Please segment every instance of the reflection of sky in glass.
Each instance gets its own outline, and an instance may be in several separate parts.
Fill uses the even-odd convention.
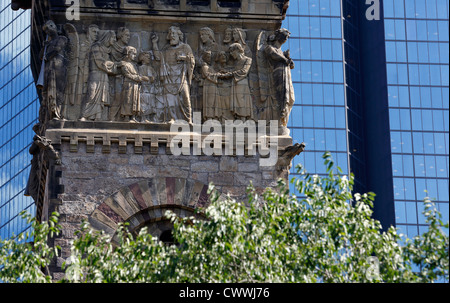
[[[444,215],[444,220],[448,220],[449,138],[449,0],[384,0],[386,51],[389,107],[396,219],[403,232],[411,236],[426,230],[422,213],[422,200],[427,194],[436,200],[438,207]],[[340,1],[318,0],[292,1],[283,25],[291,31],[292,35],[286,48],[290,49],[296,65],[293,75],[296,100],[289,126],[295,142],[306,142],[306,152],[294,159],[294,166],[300,163],[311,173],[323,173],[322,152],[330,149],[338,165],[347,170],[345,104],[342,63],[341,14]]]
[[[346,128],[344,100],[344,85],[342,51],[340,8],[339,1],[327,0],[292,1],[291,0],[286,19],[283,24],[292,34],[285,48],[291,50],[291,57],[295,60],[296,67],[292,72],[296,98],[289,124],[294,143],[305,142],[307,151],[294,158],[292,172],[295,172],[296,164],[302,164],[308,172],[322,174],[326,172],[322,157],[324,151],[330,151],[336,163],[347,173],[348,172]]]
[[[449,49],[448,17],[449,5],[448,0],[384,0],[386,51],[390,115],[392,161],[393,165],[395,204],[397,226],[410,237],[425,230],[426,226],[424,221],[422,200],[427,196],[435,200],[438,207],[444,216],[444,221],[448,220],[449,208],[449,192],[448,188],[449,168]]]
[[[0,237],[5,238],[24,231],[28,226],[18,215],[22,210],[26,210],[32,214],[34,213],[34,204],[31,198],[23,196],[28,177],[31,157],[28,151],[33,135],[32,127],[36,121],[38,110],[38,102],[29,64],[30,18],[31,12],[21,10],[16,12],[11,10],[9,1],[3,1],[0,6],[0,123]]]

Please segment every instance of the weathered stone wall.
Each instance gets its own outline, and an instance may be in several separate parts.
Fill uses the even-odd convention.
[[[66,13],[68,6],[61,0],[47,0],[34,3],[32,53],[35,79],[40,89],[41,108],[34,142],[41,148],[35,159],[44,152],[52,156],[39,161],[41,169],[30,175],[31,184],[40,186],[36,199],[38,220],[46,220],[52,211],[60,213],[61,235],[51,241],[62,249],[51,270],[56,280],[62,276],[61,265],[70,255],[70,244],[84,219],[94,228],[105,232],[113,238],[120,223],[128,223],[132,233],[146,226],[152,235],[162,238],[170,234],[171,224],[164,217],[165,210],[169,209],[182,217],[197,215],[195,211],[209,205],[208,184],[213,183],[219,193],[245,202],[247,195],[246,191],[251,182],[258,192],[276,185],[279,178],[287,179],[292,158],[303,151],[304,145],[293,145],[287,128],[290,111],[295,101],[290,70],[295,67],[289,53],[281,49],[291,33],[280,28],[289,0],[242,0],[240,7],[227,7],[219,0],[195,1],[184,0],[176,1],[155,0],[143,1],[81,1],[80,20],[68,20]],[[192,153],[178,156],[174,153],[175,138],[181,133],[172,125],[181,121],[182,134],[188,138],[182,144]],[[207,150],[197,143],[207,138],[212,139],[216,152],[214,156],[198,153]],[[244,126],[238,135],[239,122],[257,122],[258,127]],[[228,133],[227,122],[233,122],[237,136]],[[221,128],[207,124],[202,126],[202,122],[215,120]],[[41,66],[41,56],[44,52],[46,60]],[[239,146],[229,144],[235,138]],[[40,142],[49,142],[46,148]]]
[[[62,227],[62,234],[54,240],[54,244],[61,247],[61,255],[51,269],[56,279],[62,276],[61,265],[70,255],[70,243],[83,220],[89,221],[94,228],[105,231],[113,237],[115,230],[119,223],[128,222],[132,231],[137,231],[140,227],[147,226],[152,234],[159,237],[165,231],[170,230],[170,225],[163,217],[165,209],[170,209],[182,217],[194,215],[194,210],[200,207],[206,207],[209,203],[206,191],[209,183],[213,183],[218,191],[224,195],[228,194],[235,199],[244,201],[247,197],[246,190],[251,182],[258,191],[262,192],[266,187],[275,186],[278,178],[287,178],[287,170],[278,170],[274,167],[260,167],[260,156],[176,156],[168,154],[165,146],[160,146],[157,154],[152,154],[150,144],[143,144],[141,153],[136,154],[134,144],[127,144],[125,153],[119,151],[119,143],[112,143],[109,148],[109,152],[105,154],[103,144],[95,144],[93,148],[88,148],[86,143],[80,142],[76,152],[67,140],[60,143],[55,145],[61,155],[61,164],[50,170],[54,172],[49,178],[54,198],[50,199],[49,212],[56,211],[60,214],[60,223]]]
[[[213,182],[219,191],[229,192],[232,196],[237,198],[245,196],[245,190],[251,180],[256,188],[265,188],[274,180],[276,173],[272,167],[259,167],[259,156],[186,156],[182,155],[178,156],[166,155],[165,148],[161,147],[159,155],[151,155],[149,146],[144,144],[142,154],[134,154],[134,148],[130,143],[127,147],[127,154],[118,154],[118,144],[112,144],[110,153],[106,154],[102,153],[102,145],[96,144],[94,153],[86,153],[86,143],[80,143],[78,152],[74,153],[69,151],[70,145],[65,143],[61,145],[62,164],[60,169],[62,173],[60,184],[64,185],[64,191],[72,196],[77,195],[84,197],[89,194],[97,201],[104,197],[112,194],[116,190],[123,186],[146,179],[163,176],[197,180],[206,184]]]

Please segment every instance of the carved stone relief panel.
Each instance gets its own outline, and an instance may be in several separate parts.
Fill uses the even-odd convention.
[[[108,121],[112,122],[161,124],[172,123],[177,120],[192,122],[193,112],[201,112],[204,120],[214,119],[223,123],[227,120],[278,120],[281,126],[286,127],[292,107],[295,101],[291,73],[295,65],[288,52],[281,49],[291,34],[287,30],[265,31],[244,28],[227,24],[212,26],[177,24],[131,24],[111,29],[104,24],[83,26],[68,23],[57,26],[49,20],[43,29],[47,36],[47,40],[42,51],[43,62],[39,84],[42,89],[41,123],[52,120]]]

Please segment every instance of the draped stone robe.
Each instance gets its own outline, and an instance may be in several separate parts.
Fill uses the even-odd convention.
[[[271,96],[268,106],[269,111],[268,112],[268,120],[273,119],[280,120],[283,126],[287,126],[289,117],[292,107],[295,102],[295,97],[291,74],[291,68],[286,62],[287,58],[285,56],[283,51],[279,48],[269,45],[264,50],[268,60],[270,69],[269,72],[269,82],[268,84],[271,90]]]
[[[110,97],[109,82],[108,74],[116,73],[116,65],[110,61],[109,53],[109,49],[97,43],[92,46],[89,58],[89,74],[87,86],[88,86],[87,93],[87,102],[82,115],[84,118],[92,120],[98,120],[107,119],[108,115],[105,106],[109,107],[111,103]]]
[[[122,61],[121,69],[124,79],[121,92],[120,99],[121,100],[120,111],[121,116],[125,117],[136,116],[140,115],[142,112],[141,108],[140,89],[140,85],[142,78],[139,74],[138,69],[134,63],[126,61]]]
[[[244,56],[235,63],[235,69],[233,72],[233,78],[231,92],[231,109],[234,114],[236,118],[253,119],[253,110],[252,99],[249,86],[248,76],[252,63],[252,59],[248,57]]]
[[[184,43],[180,43],[176,46],[168,45],[161,51],[155,53],[161,58],[161,66],[160,75],[163,86],[163,95],[168,107],[168,120],[184,120],[190,122],[192,121],[190,93],[190,87],[192,83],[193,73],[195,65],[195,60],[194,55],[190,46]],[[177,60],[178,55],[186,56],[186,60]]]

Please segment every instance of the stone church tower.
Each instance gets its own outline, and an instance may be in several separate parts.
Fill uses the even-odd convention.
[[[150,232],[164,241],[170,239],[171,223],[164,218],[164,212],[169,209],[181,216],[193,216],[196,208],[208,206],[209,201],[208,184],[213,183],[221,194],[245,201],[247,186],[251,183],[260,192],[276,183],[279,178],[287,179],[292,158],[303,151],[304,145],[293,145],[287,125],[294,98],[291,76],[294,63],[287,52],[280,50],[291,34],[280,26],[290,2],[286,0],[133,0],[111,1],[81,0],[69,7],[63,0],[32,1],[33,18],[32,63],[41,104],[32,147],[33,161],[27,192],[36,202],[38,220],[45,220],[53,210],[59,212],[63,233],[53,241],[61,247],[61,261],[70,255],[70,241],[83,220],[88,220],[93,228],[104,231],[113,237],[119,223],[128,222],[133,232],[147,225]],[[58,277],[58,261],[53,274]]]

